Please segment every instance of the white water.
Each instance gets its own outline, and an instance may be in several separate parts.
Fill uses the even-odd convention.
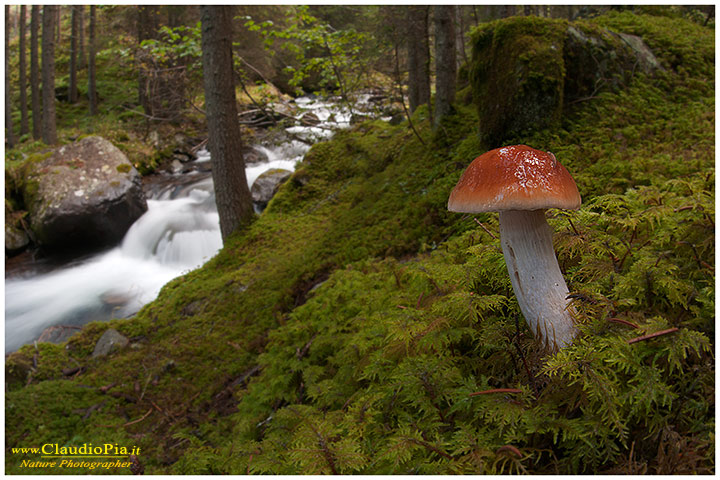
[[[222,243],[211,178],[206,178],[182,188],[172,186],[154,194],[148,201],[148,211],[133,224],[120,245],[107,252],[95,256],[75,265],[25,279],[7,279],[5,283],[5,352],[10,352],[38,338],[46,327],[56,325],[81,325],[90,321],[130,316],[156,297],[163,285],[172,279],[202,265],[222,248]],[[328,103],[306,99],[297,99],[298,105],[314,113],[322,122],[316,127],[292,127],[288,130],[300,138],[316,140],[330,138],[332,129],[349,125],[349,114]],[[295,140],[273,147],[255,146],[268,157],[267,162],[248,165],[246,171],[249,187],[266,170],[278,168],[294,171],[297,162],[301,161],[309,146],[305,143]],[[211,160],[207,151],[200,151],[196,162],[201,163]]]

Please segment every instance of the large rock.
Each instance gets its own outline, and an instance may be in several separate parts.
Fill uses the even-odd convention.
[[[109,245],[119,242],[133,222],[148,209],[138,173],[123,153],[108,141],[100,137],[88,137],[75,143],[58,148],[47,158],[34,165],[26,182],[23,194],[30,218],[30,225],[38,244],[51,248],[83,248]]]
[[[92,356],[94,358],[105,356],[128,345],[129,339],[114,329],[110,328],[105,331],[96,344]]]
[[[6,254],[13,255],[22,251],[30,244],[30,240],[25,231],[13,225],[6,223],[5,226],[5,246]]]
[[[289,179],[292,174],[290,171],[282,169],[270,169],[263,173],[256,179],[251,188],[251,193],[253,201],[261,210],[265,208],[270,200],[276,193],[280,185]]]
[[[650,73],[659,67],[657,60],[639,37],[616,33],[585,23],[526,16],[509,18],[485,24],[473,32],[473,57],[470,68],[470,76],[473,87],[473,97],[478,107],[481,135],[488,148],[495,148],[512,138],[530,131],[558,126],[565,110],[575,104],[592,98],[602,91],[620,88],[628,83],[636,72]]]
[[[56,326],[51,326],[44,329],[37,341],[58,344],[63,343],[80,331],[82,327],[69,325],[54,325]]]

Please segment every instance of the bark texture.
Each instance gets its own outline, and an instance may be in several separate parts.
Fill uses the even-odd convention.
[[[414,112],[418,106],[429,103],[430,99],[430,62],[428,28],[428,20],[429,6],[407,6],[407,31],[408,67],[409,73],[408,79],[410,112]]]
[[[456,6],[434,6],[435,50],[436,96],[435,101],[434,124],[438,125],[443,117],[452,112],[452,105],[455,99],[457,70],[456,59],[455,32],[454,19]]]
[[[68,98],[70,103],[76,103],[78,99],[77,96],[77,62],[78,54],[77,56],[78,42],[78,25],[77,6],[72,5],[71,8],[71,41],[70,50],[69,73]]]
[[[5,10],[5,92],[5,114],[6,142],[8,147],[12,148],[16,145],[16,140],[13,128],[11,110],[9,64],[9,38],[10,22],[9,5],[5,5]]]
[[[43,9],[42,59],[42,91],[43,105],[42,128],[42,138],[45,143],[51,145],[57,143],[55,102],[55,61],[54,57],[55,43],[54,35],[56,28],[57,13],[59,6],[45,5]]]
[[[39,38],[40,8],[37,4],[31,7],[31,24],[30,28],[31,32],[30,47],[30,78],[31,100],[33,138],[37,140],[42,137],[42,126],[41,97],[39,71]]]
[[[209,148],[212,155],[213,168],[212,173],[223,241],[227,239],[229,235],[250,221],[253,215],[252,198],[248,187],[242,153],[242,144],[237,116],[232,57],[232,7],[224,6],[202,6],[202,51],[206,113],[209,136]]]
[[[89,111],[90,115],[94,115],[97,114],[97,103],[96,80],[96,71],[95,58],[96,50],[95,39],[96,17],[96,7],[93,5],[90,6],[90,13],[88,38],[88,89]]]
[[[28,134],[29,130],[28,108],[27,97],[27,88],[26,41],[26,25],[27,9],[26,5],[20,5],[19,30],[19,77],[21,122],[20,135]]]

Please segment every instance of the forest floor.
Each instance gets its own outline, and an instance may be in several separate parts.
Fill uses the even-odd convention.
[[[10,448],[107,443],[140,448],[138,459],[148,473],[359,473],[374,474],[539,473],[714,473],[714,163],[714,31],[683,19],[623,12],[595,19],[601,26],[642,36],[666,69],[651,77],[638,74],[626,88],[580,103],[558,129],[533,132],[512,140],[549,151],[573,174],[584,200],[579,212],[548,212],[558,258],[582,321],[576,344],[552,356],[541,350],[523,322],[501,254],[496,214],[463,215],[447,212],[447,197],[464,169],[483,150],[475,107],[464,105],[434,131],[423,106],[412,117],[422,141],[407,126],[374,121],[359,124],[312,148],[299,168],[252,225],[232,238],[208,264],[166,284],[158,298],[130,319],[90,324],[64,345],[26,346],[6,360],[6,473],[58,473],[52,467],[29,470],[20,463],[33,455],[12,452]],[[96,340],[110,327],[130,338],[133,346],[102,359],[90,358]],[[29,379],[14,375],[33,364]],[[514,391],[476,395],[472,393],[509,388]],[[86,468],[69,468],[62,473],[88,473]]]

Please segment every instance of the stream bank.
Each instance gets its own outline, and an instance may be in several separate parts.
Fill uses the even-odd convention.
[[[147,211],[129,229],[120,243],[106,251],[65,254],[40,258],[36,261],[26,255],[6,266],[6,332],[5,349],[7,353],[41,337],[45,330],[52,327],[64,326],[59,335],[45,335],[56,342],[65,341],[78,327],[92,321],[129,317],[155,298],[164,284],[178,276],[200,266],[215,255],[222,246],[211,175],[211,159],[208,150],[200,148],[193,159],[182,162],[176,159],[157,173],[143,177],[143,188],[147,201]],[[295,116],[301,120],[265,136],[267,141],[247,147],[246,173],[248,184],[256,197],[255,210],[260,213],[277,187],[277,182],[266,185],[264,195],[254,184],[267,172],[288,172],[277,177],[286,180],[313,143],[329,139],[337,130],[347,128],[351,122],[351,112],[336,100],[326,100],[315,97],[301,97],[295,100]],[[371,94],[360,97],[355,109],[366,116],[377,115]]]

